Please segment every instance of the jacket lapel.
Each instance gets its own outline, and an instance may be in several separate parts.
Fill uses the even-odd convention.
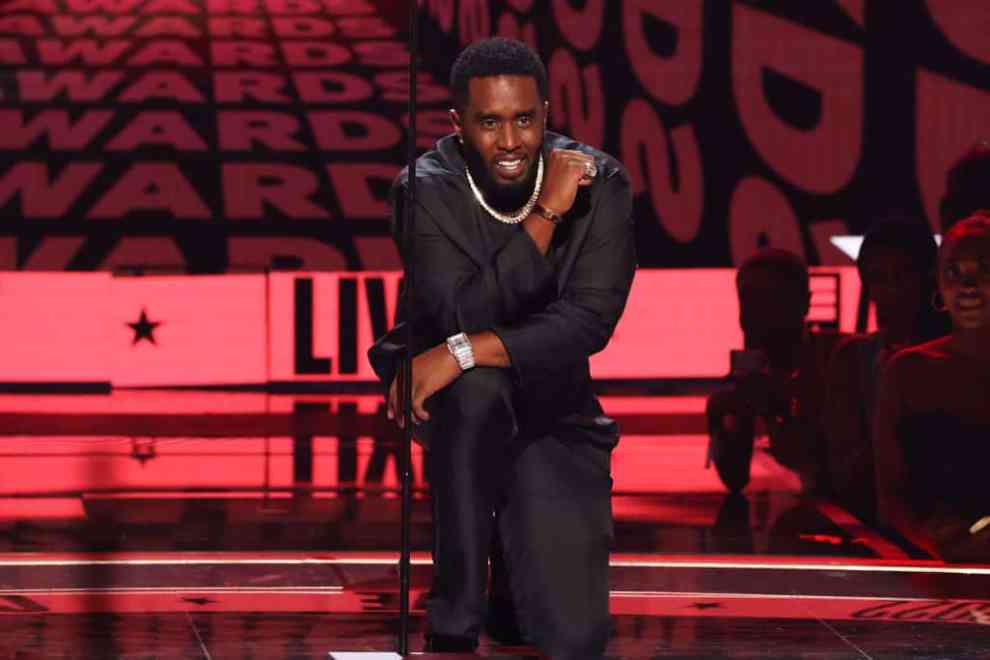
[[[417,188],[417,202],[431,217],[444,234],[479,266],[484,265],[484,256],[480,249],[482,243],[477,224],[472,216],[474,201],[463,172],[465,165],[456,145],[455,136],[449,135],[438,140],[434,158],[418,160],[417,177],[421,174],[432,182],[429,189]]]
[[[474,212],[470,205],[473,201],[470,191],[451,174],[447,174],[442,179],[442,188],[437,189],[437,194],[425,191],[417,196],[417,201],[436,223],[441,231],[479,266],[483,266],[485,261],[480,249],[482,242],[476,222],[469,216]],[[458,205],[459,199],[464,201]]]

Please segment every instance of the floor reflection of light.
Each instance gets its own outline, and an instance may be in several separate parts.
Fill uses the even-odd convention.
[[[906,560],[844,559],[833,561],[818,561],[796,556],[769,561],[756,558],[707,556],[703,555],[623,554],[612,554],[609,564],[611,568],[652,569],[716,569],[758,571],[812,571],[990,576],[990,565],[948,565],[932,560]],[[247,558],[244,553],[202,553],[199,557],[194,553],[163,553],[159,556],[125,556],[110,554],[110,558],[89,558],[85,554],[46,558],[36,556],[31,558],[18,557],[14,554],[0,555],[0,567],[143,566],[183,566],[248,565],[297,566],[311,565],[370,566],[395,566],[398,562],[398,553],[369,553],[341,552],[329,557],[309,556],[271,556],[279,553],[266,553]],[[427,553],[416,552],[410,562],[417,566],[430,566],[432,561]]]

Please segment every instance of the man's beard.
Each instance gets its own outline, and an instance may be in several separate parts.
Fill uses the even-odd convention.
[[[497,210],[503,212],[513,212],[518,210],[527,202],[533,191],[537,170],[536,163],[531,160],[528,164],[528,173],[520,182],[505,184],[496,182],[489,167],[478,150],[466,140],[466,138],[462,145],[462,153],[473,178],[488,204]],[[535,156],[539,159],[539,151]]]

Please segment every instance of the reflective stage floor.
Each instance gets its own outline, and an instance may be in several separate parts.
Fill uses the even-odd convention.
[[[257,393],[118,391],[111,395],[3,395],[0,403],[0,658],[326,658],[329,650],[394,650],[396,633],[398,509],[393,433],[381,422],[378,396],[272,395]],[[868,527],[832,503],[801,498],[797,478],[758,448],[750,484],[743,497],[727,497],[713,470],[706,470],[701,397],[603,397],[607,412],[621,421],[625,434],[613,457],[616,540],[611,563],[611,607],[614,631],[608,656],[626,658],[981,658],[990,657],[990,565],[946,565]],[[422,648],[422,605],[430,574],[428,492],[417,450],[413,535],[413,650]],[[534,656],[532,649],[499,647],[485,639],[478,653],[488,656]]]

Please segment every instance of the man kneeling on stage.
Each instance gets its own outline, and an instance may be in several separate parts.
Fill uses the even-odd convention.
[[[619,437],[616,424],[604,414],[591,386],[589,356],[605,348],[624,307],[635,270],[630,181],[621,164],[602,152],[546,130],[548,112],[546,72],[538,57],[521,42],[497,38],[474,43],[459,55],[451,74],[453,132],[416,161],[417,208],[411,227],[401,227],[407,170],[399,174],[392,191],[394,236],[402,251],[404,230],[412,233],[402,260],[412,272],[411,293],[404,291],[397,317],[413,326],[412,410],[417,439],[426,446],[434,509],[433,584],[428,600],[428,651],[473,651],[486,617],[515,616],[522,639],[555,658],[591,658],[603,655],[608,635],[608,551],[612,536],[610,454]],[[404,333],[399,325],[369,352],[374,369],[389,387],[388,417],[402,420],[395,351]],[[500,549],[492,559],[499,568],[492,592],[511,594],[508,607],[489,607],[486,595],[490,551],[495,539]]]

